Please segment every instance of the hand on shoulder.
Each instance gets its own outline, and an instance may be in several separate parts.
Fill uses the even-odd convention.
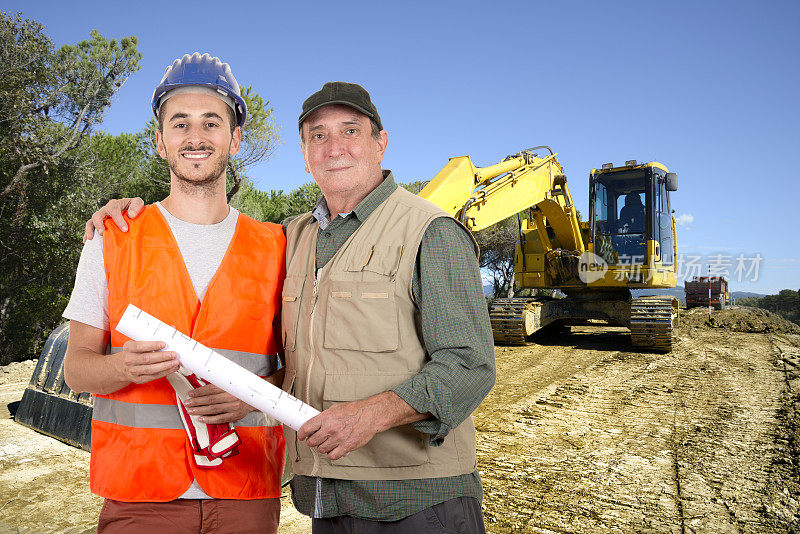
[[[124,232],[126,232],[128,228],[122,214],[126,209],[130,218],[134,218],[138,216],[144,206],[144,201],[139,197],[132,198],[112,199],[104,206],[95,212],[90,219],[86,222],[83,242],[90,240],[94,237],[94,233],[96,230],[100,236],[105,232],[104,221],[107,218],[111,218],[114,224]]]

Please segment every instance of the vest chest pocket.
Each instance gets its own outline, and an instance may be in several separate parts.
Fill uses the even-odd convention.
[[[339,349],[372,352],[389,352],[397,350],[399,337],[398,324],[398,313],[395,304],[394,282],[366,282],[332,281],[327,299],[324,339],[324,347],[328,349]]]
[[[386,245],[376,244],[371,246],[359,248],[353,251],[351,256],[344,269],[350,272],[367,272],[374,273],[388,277],[393,279],[398,270],[404,247],[402,244]]]
[[[301,300],[301,294],[305,278],[303,277],[286,277],[282,292],[282,301],[281,322],[283,346],[286,351],[294,351],[296,347],[296,337],[298,322]]]

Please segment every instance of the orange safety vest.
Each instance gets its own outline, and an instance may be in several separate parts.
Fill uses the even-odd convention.
[[[285,238],[280,225],[258,222],[240,213],[233,237],[220,266],[210,283],[202,302],[198,300],[175,239],[165,219],[156,206],[149,206],[135,219],[126,218],[130,230],[124,234],[113,224],[106,224],[103,249],[109,292],[108,299],[112,350],[119,350],[128,339],[114,329],[130,302],[262,377],[278,369],[278,343],[273,332],[273,319],[280,309],[281,288],[285,274]],[[126,502],[169,501],[182,496],[194,478],[210,497],[226,499],[254,499],[279,497],[281,477],[285,459],[285,445],[281,426],[271,426],[262,412],[255,411],[235,423],[241,442],[238,455],[226,458],[222,466],[211,468],[197,467],[177,409],[175,392],[166,379],[162,378],[143,384],[131,384],[112,394],[94,396],[90,474],[92,492],[107,498]]]

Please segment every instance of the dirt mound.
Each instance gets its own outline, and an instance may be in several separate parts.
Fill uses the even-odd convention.
[[[28,360],[24,361],[11,363],[5,366],[0,366],[0,385],[22,381],[29,381],[37,363],[37,360]]]
[[[747,333],[771,333],[800,334],[800,327],[776,314],[760,308],[738,306],[721,310],[713,310],[710,320],[707,308],[695,308],[681,312],[680,319],[680,325],[690,327],[719,328],[731,331]]]

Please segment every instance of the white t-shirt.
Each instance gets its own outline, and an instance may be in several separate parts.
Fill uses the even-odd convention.
[[[239,212],[231,207],[225,219],[218,223],[209,225],[202,225],[185,222],[173,216],[160,203],[156,203],[169,226],[175,238],[197,296],[201,302],[209,284],[219,267],[229,246],[236,228]],[[109,332],[110,324],[108,309],[108,288],[104,263],[102,236],[96,233],[94,238],[86,242],[82,251],[77,270],[75,283],[70,300],[63,314],[66,319],[74,320]],[[194,480],[191,486],[180,498],[200,499],[209,497]]]

